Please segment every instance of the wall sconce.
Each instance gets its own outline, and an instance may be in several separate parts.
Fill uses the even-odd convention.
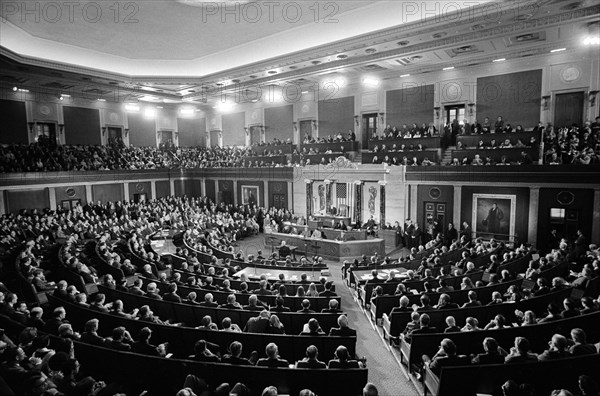
[[[248,136],[249,136],[249,129],[248,127],[244,127],[245,135]]]
[[[442,109],[438,106],[437,106],[435,107],[434,107],[436,118],[437,119],[439,119],[440,115],[440,109]]]
[[[129,133],[129,129],[128,128],[124,129],[125,138],[126,137],[128,137]]]
[[[298,127],[297,122],[293,122],[293,131],[296,132],[298,131]]]
[[[473,117],[474,109],[475,104],[474,103],[470,103],[468,104],[469,110],[469,115]]]
[[[101,128],[102,132],[102,136],[105,136],[106,132],[107,127],[106,129],[106,127],[103,127]]]
[[[29,131],[32,135],[34,132],[35,122],[28,122],[27,124],[29,128]]]
[[[542,96],[542,99],[541,103],[544,110],[547,110],[549,106],[549,102],[551,97],[550,95],[544,95],[546,96]]]
[[[384,114],[386,113],[381,112],[379,114],[378,112],[379,118],[380,125],[381,124],[383,124],[384,118]]]
[[[589,99],[590,107],[594,107],[597,95],[600,91],[596,90],[589,92]]]
[[[358,128],[359,124],[359,116],[357,115],[354,116],[355,124]]]
[[[179,133],[180,132],[176,131],[175,130],[174,135],[175,140],[178,140],[179,134]]]
[[[58,124],[59,129],[59,133],[61,136],[64,132],[64,124]]]
[[[311,121],[313,129],[317,129],[318,127],[318,122],[316,120],[312,120],[312,123]]]

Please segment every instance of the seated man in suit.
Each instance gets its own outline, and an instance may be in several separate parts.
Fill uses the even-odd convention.
[[[336,207],[332,205],[331,204],[330,213],[330,214],[335,216],[336,215],[338,214],[338,211]]]
[[[306,357],[300,361],[297,362],[296,367],[299,368],[322,369],[328,368],[327,367],[326,363],[318,360],[318,350],[316,346],[310,345],[306,350]]]
[[[345,346],[339,345],[334,354],[336,358],[329,361],[328,366],[330,368],[344,369],[345,368],[359,368],[361,367],[360,363],[356,360],[349,360],[349,352]]]
[[[278,346],[274,343],[270,343],[265,347],[266,358],[262,358],[257,361],[256,366],[263,367],[272,367],[270,368],[279,367],[289,367],[289,363],[286,359],[281,359],[278,354]]]
[[[469,360],[464,355],[462,356],[457,355],[456,350],[456,344],[450,339],[446,338],[441,341],[439,350],[430,361],[426,361],[432,372],[438,376],[440,375],[442,367],[466,365],[470,364]],[[425,360],[428,357],[424,357]]]
[[[291,252],[290,248],[286,245],[286,241],[281,241],[281,245],[279,249],[279,257],[284,259],[291,254]]]
[[[373,215],[372,214],[369,219],[362,227],[362,228],[367,230],[367,234],[370,235],[375,235],[375,233],[377,225],[374,219]]]
[[[270,316],[268,310],[262,310],[259,315],[260,316],[254,317],[249,319],[246,324],[243,331],[250,333],[267,333],[269,328],[270,322],[269,323]]]
[[[357,334],[356,330],[349,328],[347,315],[340,315],[337,320],[339,328],[331,328],[329,335],[332,336],[356,336]]]
[[[339,309],[339,304],[337,300],[335,299],[330,299],[329,303],[328,304],[328,308],[325,308],[321,310],[321,313],[341,313],[342,311],[343,310]]]
[[[503,348],[499,347],[498,342],[494,338],[490,337],[486,337],[483,342],[483,346],[485,353],[478,354],[472,358],[472,364],[500,364],[504,363],[504,360],[507,353]]]
[[[430,316],[427,314],[422,314],[419,319],[420,323],[420,328],[413,331],[412,330],[412,335],[420,334],[424,334],[437,333],[438,331],[436,327],[430,327]]]

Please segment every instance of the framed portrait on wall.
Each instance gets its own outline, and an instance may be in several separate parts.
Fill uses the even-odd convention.
[[[487,239],[492,238],[514,242],[515,230],[516,202],[516,195],[494,194],[473,194],[473,211],[472,215],[473,229],[476,235]]]
[[[258,205],[259,190],[258,186],[244,186],[244,184],[241,188],[242,199],[242,203],[245,205],[249,205],[251,206]]]

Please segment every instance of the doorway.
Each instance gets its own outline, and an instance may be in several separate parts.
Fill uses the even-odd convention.
[[[53,148],[55,148],[57,144],[56,129],[57,128],[56,123],[41,123],[37,122],[36,125],[37,136],[36,137],[36,141],[42,146]]]
[[[278,209],[287,209],[287,195],[285,194],[272,194],[272,206]]]
[[[424,202],[424,218],[423,220],[425,236],[426,241],[422,241],[425,243],[435,237],[439,233],[443,233],[445,229],[446,221],[446,210],[447,206],[445,202]],[[437,225],[433,222],[437,220]]]
[[[455,119],[458,120],[459,125],[464,125],[464,120],[466,119],[465,104],[458,104],[456,105],[444,106],[446,124],[447,123],[451,124]]]
[[[299,142],[303,142],[307,135],[310,139],[312,136],[312,121],[310,120],[302,120],[300,121],[299,122],[300,134],[299,138]]]
[[[362,134],[362,143],[363,147],[368,147],[368,140],[376,136],[378,128],[378,113],[371,113],[369,114],[363,114],[362,119],[363,123]]]
[[[583,117],[585,93],[583,90],[578,92],[574,92],[559,94],[555,94],[554,117],[554,124],[555,128],[569,127],[574,123],[581,127],[583,123]]]
[[[145,193],[137,193],[133,195],[134,201],[135,203],[146,202],[147,200],[147,194]]]

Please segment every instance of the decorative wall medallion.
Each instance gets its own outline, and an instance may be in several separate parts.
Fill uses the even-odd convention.
[[[301,109],[303,113],[307,113],[309,110],[309,106],[306,104],[304,104],[301,108]]]
[[[277,192],[281,192],[283,188],[282,189],[282,184],[280,183],[275,183],[273,187],[274,191]]]
[[[429,190],[429,195],[431,199],[439,199],[441,195],[441,191],[439,188],[435,187],[434,187]]]
[[[573,203],[575,197],[573,193],[569,191],[562,191],[557,194],[556,198],[557,202],[561,204],[562,205],[569,205]]]
[[[258,114],[256,110],[254,112],[253,111],[251,116],[252,120],[256,120],[258,118]]]
[[[45,105],[41,105],[38,110],[40,114],[47,116],[48,115],[51,113],[51,109],[47,106]]]
[[[571,67],[567,67],[561,71],[560,76],[563,81],[568,83],[576,81],[580,78],[581,74],[580,70],[578,67],[574,66],[569,66]]]
[[[135,187],[138,192],[144,191],[144,185],[141,183],[137,183]]]
[[[117,122],[119,119],[119,117],[117,113],[113,112],[111,112],[109,116],[110,121],[113,122]]]
[[[67,188],[65,191],[66,195],[70,197],[72,197],[76,196],[76,192],[74,188]]]

